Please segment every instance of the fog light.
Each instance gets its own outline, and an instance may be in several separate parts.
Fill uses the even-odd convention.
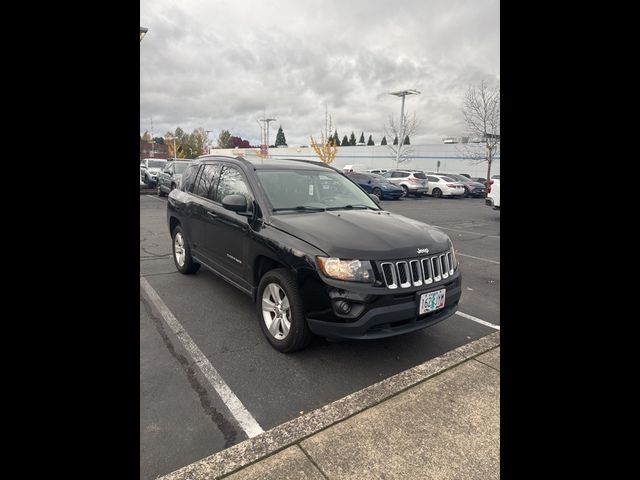
[[[335,302],[335,308],[338,313],[344,314],[348,314],[351,310],[351,305],[347,302],[342,300],[338,300],[340,301]]]

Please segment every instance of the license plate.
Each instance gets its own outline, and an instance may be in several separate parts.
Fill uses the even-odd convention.
[[[419,316],[436,310],[442,309],[445,305],[445,301],[446,289],[443,289],[432,292],[429,292],[421,295],[420,299],[419,310]]]

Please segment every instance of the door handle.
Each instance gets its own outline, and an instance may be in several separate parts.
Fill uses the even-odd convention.
[[[210,211],[207,211],[207,215],[208,215],[213,218],[217,218],[219,216],[215,213]]]

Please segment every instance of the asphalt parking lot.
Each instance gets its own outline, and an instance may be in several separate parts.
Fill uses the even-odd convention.
[[[171,242],[166,223],[166,199],[150,195],[140,195],[140,274],[162,301],[181,327],[178,335],[188,334],[189,338],[264,431],[472,341],[493,333],[499,325],[500,257],[500,212],[485,206],[484,199],[453,199],[413,198],[382,202],[383,208],[439,227],[452,238],[462,270],[463,291],[458,314],[432,327],[395,338],[363,342],[332,342],[317,337],[306,350],[286,356],[272,349],[262,334],[250,298],[203,268],[191,277],[177,273],[171,254]],[[169,327],[147,293],[141,287],[140,314],[140,471],[142,479],[155,478],[245,440],[247,436],[212,385],[199,369],[192,353]]]

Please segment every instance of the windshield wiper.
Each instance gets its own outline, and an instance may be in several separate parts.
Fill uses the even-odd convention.
[[[275,208],[272,210],[273,212],[282,211],[301,211],[316,212],[325,211],[326,209],[322,207],[297,206],[295,207],[287,207]]]
[[[350,209],[370,209],[376,211],[378,211],[377,210],[369,206],[362,204],[352,204],[354,205],[349,205],[338,207],[330,207],[325,210],[330,211],[335,210]]]

